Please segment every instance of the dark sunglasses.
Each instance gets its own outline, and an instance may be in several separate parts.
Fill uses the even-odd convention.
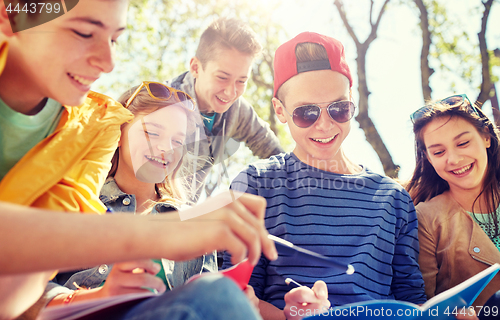
[[[145,81],[141,83],[141,84],[126,102],[125,108],[128,108],[131,103],[136,97],[142,89],[145,86],[149,94],[153,99],[160,100],[169,100],[173,95],[177,101],[181,103],[182,106],[191,111],[194,111],[195,107],[194,101],[189,95],[182,91],[169,87],[167,85],[157,82]]]
[[[307,128],[313,125],[319,118],[321,114],[322,109],[326,109],[330,117],[335,121],[339,123],[344,123],[348,121],[353,117],[355,110],[355,106],[353,102],[345,100],[341,101],[331,102],[327,107],[321,107],[317,105],[313,104],[306,105],[300,106],[294,109],[292,115],[288,111],[281,100],[280,100],[286,112],[291,116],[294,123],[297,127],[303,128]]]
[[[473,105],[465,93],[460,95],[456,95],[450,96],[438,102],[442,104],[446,104],[451,106],[456,105],[464,105],[466,111],[470,114],[474,114],[481,118],[478,112],[474,105]],[[422,107],[409,116],[413,123],[420,119],[430,111],[434,110],[434,105],[427,105]]]

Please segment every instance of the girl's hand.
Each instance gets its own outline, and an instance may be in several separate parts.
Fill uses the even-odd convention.
[[[312,289],[304,286],[292,289],[284,297],[286,305],[283,311],[285,314],[286,319],[291,320],[301,319],[307,315],[319,314],[322,313],[329,308],[331,304],[328,299],[328,293],[326,284],[322,281],[317,281],[314,285]]]
[[[155,276],[161,269],[161,266],[151,260],[139,260],[141,261],[124,262],[114,264],[108,276],[104,285],[100,290],[101,297],[106,297],[130,293],[147,292],[148,288],[161,293],[166,290],[166,286],[160,278]]]
[[[166,288],[162,280],[154,275],[160,271],[160,265],[150,260],[142,260],[138,261],[118,263],[114,264],[109,274],[103,287],[85,290],[87,289],[78,290],[72,294],[62,294],[57,296],[49,302],[48,306],[54,306],[67,303],[66,299],[70,298],[70,301],[81,301],[101,298],[130,293],[148,292],[148,288],[155,290],[159,292],[164,292]]]

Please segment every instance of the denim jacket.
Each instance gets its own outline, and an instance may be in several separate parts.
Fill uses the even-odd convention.
[[[204,272],[217,272],[216,252],[211,253],[188,261],[175,262],[165,259],[161,259],[167,281],[168,291],[176,287],[181,285],[192,276]],[[103,187],[100,194],[100,200],[107,206],[109,211],[114,212],[124,212],[134,214],[136,209],[136,203],[135,196],[121,191],[113,178],[108,178]],[[63,274],[59,275],[56,281],[73,290],[77,289],[74,283],[81,287],[90,288],[98,287],[104,281],[111,270],[112,265],[103,264],[93,268],[80,271],[68,276]],[[153,208],[151,214],[161,214],[177,211],[174,203],[162,202],[156,204]]]

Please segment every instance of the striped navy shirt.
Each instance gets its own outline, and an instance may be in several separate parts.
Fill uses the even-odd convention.
[[[232,189],[263,196],[267,201],[265,223],[269,233],[302,247],[336,259],[346,264],[352,264],[357,271],[352,275],[316,265],[307,260],[281,256],[275,261],[271,262],[262,256],[252,275],[249,284],[253,286],[257,297],[272,304],[281,309],[285,307],[284,296],[291,288],[285,284],[285,278],[289,277],[311,288],[316,280],[324,280],[328,287],[329,299],[333,306],[373,299],[393,299],[419,303],[425,302],[424,284],[418,264],[417,216],[411,198],[405,190],[391,179],[372,172],[364,168],[359,174],[345,175],[320,170],[303,163],[292,153],[278,155],[251,165],[232,182]],[[230,266],[230,256],[225,254],[223,268]]]

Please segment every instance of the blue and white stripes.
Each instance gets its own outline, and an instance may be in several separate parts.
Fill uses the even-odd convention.
[[[316,266],[308,261],[280,256],[276,261],[270,262],[263,257],[255,268],[250,282],[258,297],[282,309],[285,305],[283,295],[291,289],[283,281],[288,277],[310,287],[318,280],[324,280],[328,286],[330,303],[337,305],[372,299],[394,299],[420,303],[425,301],[423,282],[418,266],[417,218],[413,204],[407,192],[391,179],[364,169],[359,174],[343,175],[320,170],[304,164],[293,153],[278,155],[254,164],[238,175],[231,185],[233,189],[263,196],[267,201],[265,224],[270,233],[304,248],[335,258],[344,263],[353,265],[356,271],[352,276]],[[225,255],[224,268],[231,264]]]

